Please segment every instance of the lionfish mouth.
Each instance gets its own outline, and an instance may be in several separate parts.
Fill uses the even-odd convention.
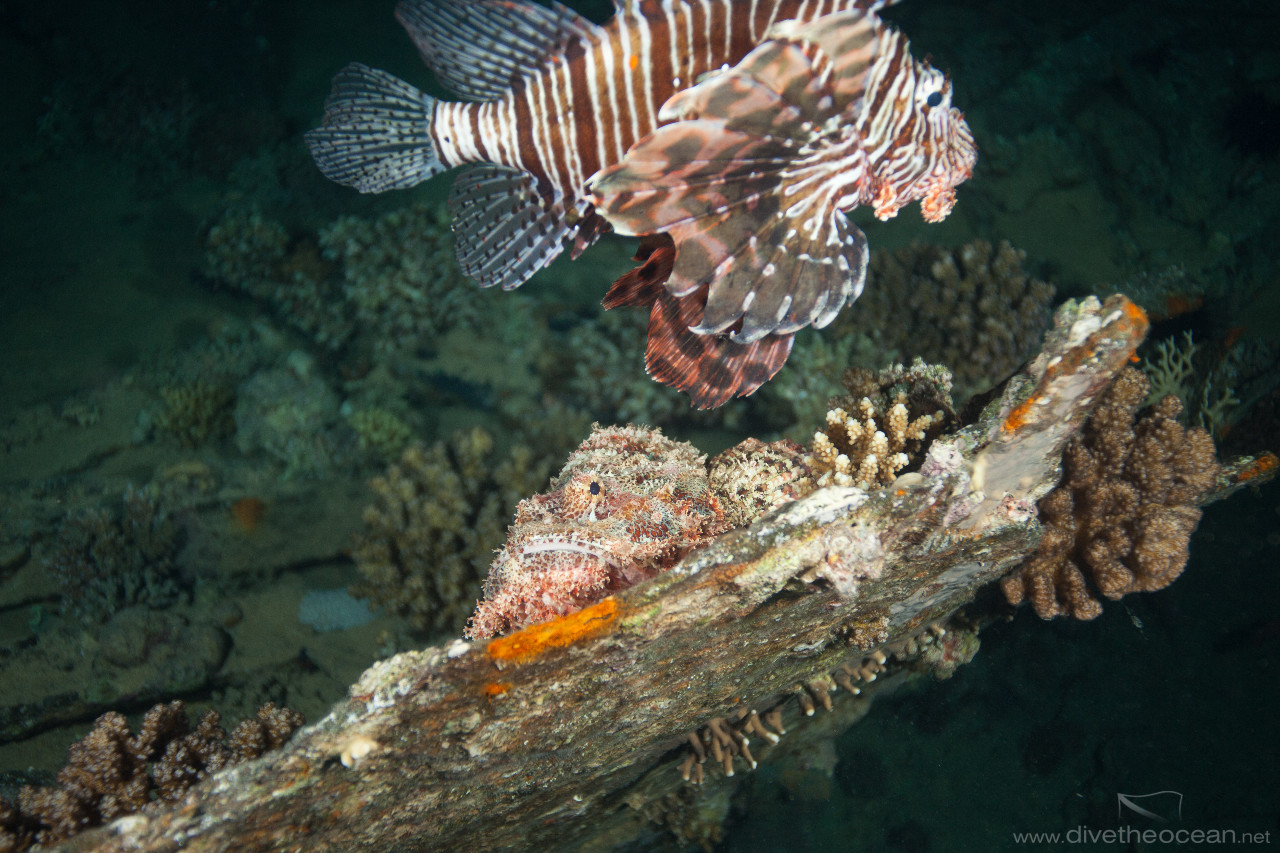
[[[576,554],[595,558],[615,569],[621,568],[620,562],[603,544],[587,541],[580,538],[552,535],[531,536],[520,548],[520,556],[523,558],[538,554]]]

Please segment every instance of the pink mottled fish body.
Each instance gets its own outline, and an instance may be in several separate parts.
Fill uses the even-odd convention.
[[[570,613],[667,569],[690,550],[729,528],[729,522],[709,483],[706,461],[691,445],[670,440],[658,430],[632,426],[597,428],[570,457],[548,492],[520,502],[506,543],[496,556],[485,584],[484,597],[466,628],[468,637],[491,637]]]

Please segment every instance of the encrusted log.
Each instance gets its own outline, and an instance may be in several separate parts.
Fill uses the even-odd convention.
[[[602,846],[634,836],[691,769],[689,732],[710,722],[728,744],[725,719],[749,725],[755,757],[767,754],[773,733],[800,709],[824,702],[834,678],[846,683],[857,671],[840,664],[913,651],[983,587],[1002,576],[1034,549],[1040,535],[1033,502],[1055,485],[1063,445],[1084,421],[1096,396],[1127,361],[1146,333],[1146,318],[1129,300],[1115,296],[1103,305],[1091,299],[1060,308],[1043,352],[974,425],[934,442],[923,468],[879,492],[830,486],[692,553],[672,570],[574,614],[494,640],[406,653],[372,666],[325,719],[299,732],[283,750],[209,779],[172,810],[128,818],[76,841],[105,850],[164,850],[179,844],[194,850],[435,850]],[[748,711],[773,720],[773,728],[759,727]]]

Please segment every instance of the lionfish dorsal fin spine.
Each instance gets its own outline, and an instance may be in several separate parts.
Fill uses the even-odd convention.
[[[599,27],[556,1],[548,6],[508,0],[472,0],[468,2],[439,2],[435,0],[401,0],[395,14],[419,50],[421,57],[443,84],[466,99],[483,101],[501,98],[519,79],[539,73],[563,54],[570,43],[584,37],[598,37]]]

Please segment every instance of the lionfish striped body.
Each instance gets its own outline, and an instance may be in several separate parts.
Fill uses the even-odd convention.
[[[558,4],[548,7],[508,0],[482,0],[448,5],[434,0],[403,0],[395,12],[442,83],[477,103],[439,101],[386,73],[355,63],[336,76],[322,126],[307,136],[319,168],[332,179],[369,193],[410,186],[451,167],[464,166],[451,195],[458,255],[463,270],[486,286],[517,287],[572,243],[575,257],[612,225],[635,234],[662,230],[655,219],[634,216],[644,205],[627,180],[627,154],[671,116],[663,108],[686,85],[737,62],[772,37],[771,31],[845,13],[877,21],[873,11],[891,0],[626,0],[606,26],[597,26]],[[674,263],[678,280],[685,265],[667,245],[646,272],[618,282],[605,305],[651,303],[682,323],[650,324],[648,368],[662,381],[689,391],[697,405],[712,406],[755,389],[781,366],[791,346],[789,326],[731,340],[704,320],[707,287],[667,287],[652,274]],[[842,284],[819,320],[828,320],[861,284],[862,267],[844,270],[858,285]],[[675,374],[655,370],[655,355],[674,349],[697,354],[675,362]],[[596,205],[610,212],[606,223]]]

